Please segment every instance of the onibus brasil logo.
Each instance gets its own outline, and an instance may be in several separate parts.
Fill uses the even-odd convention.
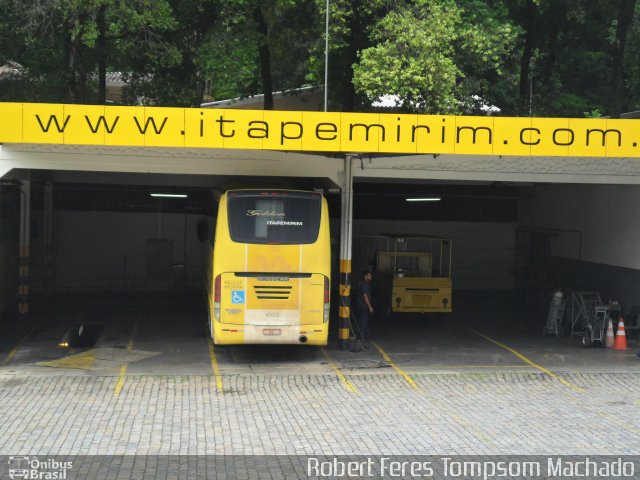
[[[31,480],[66,480],[68,471],[73,468],[73,462],[69,461],[60,461],[49,458],[42,460],[35,456],[11,456],[8,458],[9,478],[18,480],[22,479]]]

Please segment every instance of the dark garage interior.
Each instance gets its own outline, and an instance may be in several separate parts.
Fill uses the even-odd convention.
[[[531,316],[521,315],[542,327],[553,291],[561,287],[568,296],[573,291],[599,291],[604,302],[619,301],[621,313],[630,313],[640,302],[640,268],[635,251],[640,235],[630,211],[618,207],[640,197],[638,187],[619,185],[589,185],[483,182],[354,180],[353,253],[353,284],[361,271],[372,268],[370,237],[388,232],[444,236],[453,240],[453,291],[509,294]],[[31,217],[30,296],[45,309],[45,298],[65,293],[152,294],[199,295],[204,282],[209,245],[215,225],[216,195],[228,188],[242,188],[248,185],[323,190],[328,200],[332,222],[334,305],[336,300],[341,198],[339,191],[328,179],[255,179],[244,177],[187,176],[32,171],[28,174],[31,179]],[[3,271],[0,292],[5,317],[14,311],[17,292],[18,239],[20,200],[19,180],[4,180],[1,187]],[[406,202],[406,198],[427,195],[440,197],[439,202],[421,203]],[[183,198],[156,198],[155,193],[187,195]],[[53,214],[50,219],[44,210],[49,197]],[[636,321],[626,327],[633,333]]]

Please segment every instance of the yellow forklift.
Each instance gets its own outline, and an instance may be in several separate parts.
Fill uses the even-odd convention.
[[[376,254],[374,282],[375,295],[382,304],[390,317],[397,313],[452,313],[452,239],[427,235],[407,235],[395,234],[378,236],[378,248]]]

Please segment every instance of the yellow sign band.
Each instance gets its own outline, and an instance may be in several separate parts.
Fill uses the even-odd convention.
[[[191,109],[181,108],[12,103],[0,103],[0,143],[30,143],[86,145],[206,148],[339,152],[428,154],[449,154],[546,156],[640,157],[640,119],[586,119],[396,114],[310,112],[215,109]]]

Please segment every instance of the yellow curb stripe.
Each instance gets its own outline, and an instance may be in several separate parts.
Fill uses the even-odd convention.
[[[209,337],[208,345],[210,360],[215,379],[216,387],[219,392],[223,392],[223,384],[217,359],[214,349],[213,341]]]
[[[128,362],[120,367],[119,375],[118,380],[114,389],[114,396],[118,396],[120,393],[124,385],[126,373],[128,368]],[[139,327],[140,319],[138,318],[134,324],[130,338],[127,345],[127,352],[133,351],[134,343],[134,339]]]
[[[10,351],[0,365],[1,366],[6,366],[12,361],[20,347],[24,344],[33,333],[35,333],[44,322],[44,320],[42,320],[31,330],[23,337],[19,340],[15,347]]]
[[[388,364],[400,375],[415,389],[420,389],[413,379],[394,363],[388,354],[375,342],[371,342],[373,346],[377,349],[387,364]]]
[[[578,392],[584,393],[584,389],[565,380],[546,368],[534,362],[514,349],[477,331],[468,327],[464,327],[469,331],[504,349],[508,351],[529,365],[557,380],[566,386]]]
[[[335,372],[343,385],[344,385],[346,389],[352,393],[357,394],[358,390],[348,380],[345,376],[341,371],[335,362],[326,350],[325,348],[321,348],[323,355],[328,362],[331,367]]]

